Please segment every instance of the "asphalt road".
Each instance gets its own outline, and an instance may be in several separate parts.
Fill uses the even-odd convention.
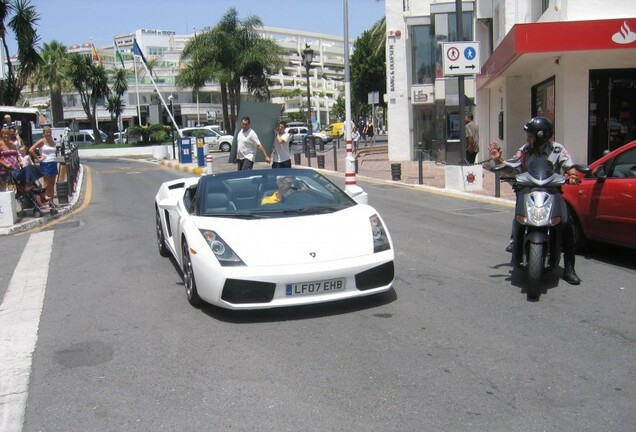
[[[527,302],[520,279],[510,271],[509,255],[504,252],[512,215],[510,208],[438,195],[411,187],[359,182],[386,221],[396,244],[396,280],[393,292],[361,300],[292,309],[237,313],[206,306],[196,310],[188,304],[176,264],[158,255],[155,242],[153,197],[161,182],[185,174],[149,163],[98,159],[86,160],[89,203],[51,227],[2,239],[4,258],[0,264],[0,293],[6,301],[19,263],[20,276],[33,282],[35,275],[47,275],[22,431],[465,431],[636,431],[636,292],[633,253],[616,248],[596,247],[590,255],[577,257],[577,269],[584,283],[576,288],[553,277],[539,303]],[[50,239],[50,262],[28,259]]]

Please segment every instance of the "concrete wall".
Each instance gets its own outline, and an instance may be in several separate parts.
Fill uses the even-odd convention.
[[[401,37],[395,37],[387,36],[386,52],[387,64],[387,94],[389,122],[388,135],[388,140],[391,144],[389,151],[389,159],[395,161],[410,160],[412,155],[413,124],[411,107],[409,101],[410,70],[406,55],[409,42],[406,23],[405,23],[401,0],[386,0],[386,27],[388,32],[400,29]],[[391,83],[395,85],[391,92]],[[414,4],[419,2],[410,2]]]

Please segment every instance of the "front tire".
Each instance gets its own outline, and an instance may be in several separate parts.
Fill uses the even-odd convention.
[[[202,300],[199,296],[196,288],[196,284],[193,271],[189,250],[187,243],[184,238],[182,249],[182,270],[184,282],[187,298],[189,302],[192,306],[198,306],[202,304]]]
[[[166,242],[162,227],[160,215],[158,207],[156,208],[156,238],[159,254],[163,257],[168,257],[170,253],[168,249],[165,244]]]
[[[543,244],[530,243],[529,246],[528,260],[527,277],[528,283],[527,296],[529,300],[535,300],[539,298],[540,294],[540,286],[543,263]]]

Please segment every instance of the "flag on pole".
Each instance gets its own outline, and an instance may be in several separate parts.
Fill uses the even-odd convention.
[[[142,60],[147,67],[148,63],[141,50],[136,40],[137,39],[134,39],[133,46],[133,54],[137,56],[140,56]]]
[[[103,65],[102,61],[98,53],[96,48],[92,42],[91,43],[91,47],[92,61],[100,62],[98,63],[101,65]]]
[[[125,65],[123,57],[121,53],[115,40],[114,41],[114,47],[115,55],[115,59],[120,61],[122,68],[125,68]]]

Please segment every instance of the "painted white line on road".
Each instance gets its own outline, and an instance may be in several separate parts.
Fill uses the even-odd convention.
[[[38,337],[38,330],[48,276],[54,231],[47,231],[31,235],[13,274],[0,308],[0,432],[18,432],[22,430],[28,394],[28,388],[32,366],[32,357]]]

